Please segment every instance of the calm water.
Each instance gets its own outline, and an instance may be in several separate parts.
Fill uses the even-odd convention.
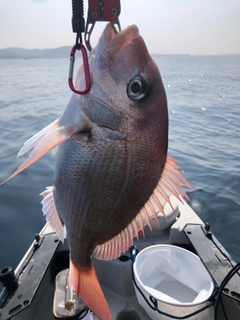
[[[213,57],[191,56],[153,56],[161,71],[168,97],[170,123],[169,144],[169,154],[177,159],[187,178],[195,189],[188,193],[191,200],[191,205],[203,220],[210,223],[211,229],[236,261],[240,261],[240,239],[239,235],[240,227],[240,56],[223,56]],[[71,94],[66,82],[68,74],[68,59],[43,60],[0,60],[0,68],[1,72],[0,81],[0,182],[8,177],[23,161],[25,157],[15,158],[18,152],[24,142],[30,137],[59,116],[68,102]],[[53,184],[53,177],[54,159],[48,154],[12,180],[0,187],[0,268],[10,264],[15,267],[33,240],[34,236],[43,226],[45,222],[41,210],[39,193]]]

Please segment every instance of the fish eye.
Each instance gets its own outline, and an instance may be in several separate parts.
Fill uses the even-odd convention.
[[[127,86],[127,93],[129,98],[133,100],[138,100],[142,99],[145,95],[147,90],[147,84],[145,80],[141,77],[139,76],[137,76],[130,80],[130,81]]]

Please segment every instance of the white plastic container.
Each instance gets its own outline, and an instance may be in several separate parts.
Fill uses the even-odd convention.
[[[212,279],[199,258],[194,254],[186,250],[176,246],[170,245],[155,245],[146,248],[138,253],[136,258],[133,269],[136,282],[148,300],[150,295],[158,301],[158,309],[166,313],[179,317],[187,315],[196,311],[206,305],[207,301],[213,293],[214,285]],[[138,301],[152,320],[169,320],[170,318],[151,309],[147,304],[135,286],[134,285]],[[213,311],[213,307],[211,307],[188,319],[193,320],[201,320],[212,319]]]

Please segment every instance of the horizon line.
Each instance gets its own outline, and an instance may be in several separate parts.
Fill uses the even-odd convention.
[[[240,55],[240,51],[239,53],[193,53],[195,54],[189,53],[162,53],[148,52],[152,55],[173,55],[192,56],[225,56]],[[39,51],[50,50],[54,50],[64,48],[70,48],[73,46],[69,45],[62,45],[62,46],[51,48],[40,48],[42,49],[36,48],[32,48],[16,47],[12,47],[0,48],[0,50],[4,50],[19,49],[28,51],[35,50]],[[3,57],[2,59],[4,59]],[[69,53],[70,55],[70,52]]]

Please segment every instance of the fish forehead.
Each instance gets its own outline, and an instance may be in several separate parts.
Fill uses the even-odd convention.
[[[131,26],[122,32],[127,39],[124,43],[122,33],[116,36],[112,36],[111,40],[106,42],[105,36],[102,36],[98,44],[91,54],[89,60],[92,86],[90,92],[86,95],[77,95],[80,107],[88,110],[91,103],[91,98],[108,105],[112,108],[120,112],[122,117],[122,126],[129,131],[137,129],[136,123],[145,123],[149,125],[149,130],[155,130],[153,123],[157,128],[157,123],[162,119],[165,123],[167,122],[166,97],[161,78],[158,68],[149,54],[145,44],[136,26]],[[145,79],[151,92],[144,101],[134,101],[130,99],[127,94],[127,85],[134,76],[140,76]],[[77,86],[84,87],[84,76],[83,70],[81,67],[77,79]],[[106,28],[107,32],[111,33],[112,28],[108,26]],[[97,112],[101,113],[101,109],[99,106]],[[129,32],[130,36],[126,37]]]
[[[128,42],[122,41],[122,36],[118,35],[113,37],[112,41],[107,42],[103,36],[101,37],[97,46],[90,54],[89,59],[89,65],[91,77],[91,85],[92,83],[90,94],[91,94],[108,103],[116,103],[120,109],[122,105],[128,105],[134,103],[126,96],[126,89],[127,83],[131,80],[133,76],[141,74],[145,77],[147,77],[146,69],[150,60],[152,60],[148,52],[142,37],[137,33],[136,37],[130,37]],[[83,68],[80,68],[77,78],[77,87],[84,87],[84,72]],[[78,98],[84,101],[84,97],[83,95]],[[115,41],[120,37],[121,41]],[[131,30],[130,26],[126,31]],[[106,29],[111,28],[112,27],[107,26]],[[125,31],[124,35],[128,35]],[[141,53],[139,57],[139,49]]]

